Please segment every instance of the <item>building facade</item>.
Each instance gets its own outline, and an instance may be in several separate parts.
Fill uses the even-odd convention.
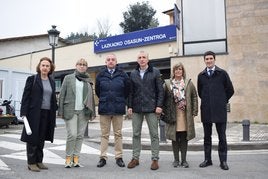
[[[137,53],[141,50],[149,52],[150,58],[156,67],[161,68],[161,73],[170,74],[170,67],[181,61],[184,64],[187,72],[187,77],[192,79],[196,86],[198,72],[203,70],[205,66],[202,53],[206,50],[212,50],[217,53],[216,64],[228,72],[235,88],[235,93],[230,102],[230,111],[228,114],[228,120],[232,122],[240,122],[245,119],[249,119],[251,122],[268,123],[268,61],[268,0],[201,0],[206,5],[215,8],[212,14],[201,13],[204,12],[210,12],[204,6],[200,10],[192,4],[198,1],[190,0],[177,0],[177,6],[180,11],[180,29],[177,30],[177,41],[169,42],[116,50],[112,51],[118,58],[118,63],[124,67],[127,72],[131,71],[134,67],[136,60]],[[80,58],[85,58],[89,63],[89,72],[94,79],[100,68],[104,67],[105,57],[110,52],[94,53],[94,42],[86,42],[79,44],[56,48],[55,57],[56,71],[56,76],[60,81],[65,74],[72,73],[75,67],[75,62]],[[51,56],[51,49],[42,51],[4,59],[0,59],[0,67],[11,68],[16,67],[17,70],[25,70],[33,73],[40,58],[44,56]],[[189,10],[198,13],[196,17],[214,17],[218,19],[210,19],[202,24],[197,26],[190,26],[196,19],[189,19]],[[197,27],[200,27],[200,33],[205,34],[206,30],[203,26],[212,28],[208,36],[199,34],[195,36],[192,35],[199,32]],[[216,22],[221,24],[216,24],[218,30],[213,28]],[[175,19],[170,21],[175,23]],[[200,120],[199,115],[196,120]],[[170,77],[165,75],[165,78]]]

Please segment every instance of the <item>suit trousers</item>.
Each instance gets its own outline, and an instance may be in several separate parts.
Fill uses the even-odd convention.
[[[218,153],[220,161],[220,162],[227,161],[227,148],[226,129],[226,123],[215,123],[218,136],[219,143],[218,144]],[[212,136],[211,138],[212,132],[212,123],[203,123],[204,135],[204,146],[205,160],[211,160],[212,141]]]
[[[100,158],[105,158],[103,159],[107,160],[107,152],[109,140],[110,133],[111,127],[111,123],[113,127],[114,139],[115,147],[114,145],[115,155],[115,159],[122,158],[123,151],[122,136],[122,129],[123,119],[123,115],[100,115],[100,119],[101,137],[101,151]]]
[[[78,110],[80,111],[75,111],[75,113],[72,119],[66,120],[64,120],[66,125],[67,134],[66,149],[66,156],[79,156],[80,154],[83,141],[84,137],[85,130],[87,126],[88,120],[85,116],[83,110]]]
[[[156,114],[154,113],[133,113],[132,125],[133,129],[133,159],[139,159],[141,148],[141,137],[142,125],[144,118],[146,119],[149,130],[150,137],[151,141],[151,151],[152,155],[151,159],[154,160],[158,160],[159,158],[159,144],[158,125],[158,121],[159,121]]]

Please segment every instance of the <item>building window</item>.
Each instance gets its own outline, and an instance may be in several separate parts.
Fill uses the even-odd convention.
[[[183,37],[183,55],[189,55],[202,54],[206,51],[211,50],[217,53],[226,53],[227,51],[226,23],[225,8],[225,0],[182,0]]]
[[[55,88],[57,94],[58,93],[60,92],[61,84],[61,80],[59,79],[55,79],[55,86],[56,90]]]

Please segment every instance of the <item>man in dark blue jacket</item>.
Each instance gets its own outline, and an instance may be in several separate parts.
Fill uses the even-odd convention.
[[[113,125],[113,128],[115,140],[115,156],[116,162],[119,167],[125,167],[122,157],[122,132],[121,134],[123,120],[123,116],[126,111],[126,100],[128,96],[129,92],[129,78],[127,74],[123,70],[118,68],[117,63],[117,59],[115,54],[109,54],[106,58],[105,62],[107,67],[101,71],[96,77],[95,90],[96,94],[99,99],[98,112],[100,116],[101,140],[101,151],[100,160],[97,165],[97,167],[102,167],[106,164],[107,156],[107,151],[109,139],[111,124]]]
[[[212,165],[211,154],[212,141],[211,137],[212,131],[212,124],[215,123],[216,129],[218,134],[219,142],[218,150],[220,162],[220,167],[224,170],[228,170],[229,168],[227,164],[227,144],[226,135],[227,113],[227,103],[234,93],[234,89],[231,81],[227,72],[220,68],[215,65],[215,52],[209,51],[204,54],[204,60],[206,67],[203,71],[199,73],[198,78],[198,93],[201,100],[201,120],[203,124],[204,134],[204,146],[205,160],[198,166],[202,168]]]
[[[161,115],[163,103],[164,93],[163,82],[161,78],[160,71],[149,64],[149,56],[147,52],[142,51],[138,54],[137,59],[138,65],[136,69],[132,71],[130,76],[131,86],[128,105],[128,114],[133,116],[132,122],[133,130],[133,153],[132,160],[128,163],[128,168],[133,168],[139,165],[139,159],[141,147],[141,133],[142,125],[144,117],[145,117],[148,125],[151,141],[152,160],[151,169],[156,171],[159,167],[158,163],[159,155],[159,145],[158,124],[158,120],[157,115]]]

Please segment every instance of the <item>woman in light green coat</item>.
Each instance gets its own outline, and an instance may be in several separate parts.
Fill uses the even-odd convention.
[[[185,168],[190,167],[186,160],[186,156],[188,144],[188,141],[195,137],[194,118],[198,113],[198,101],[196,89],[194,85],[190,79],[186,79],[185,69],[182,63],[173,65],[173,75],[171,79],[165,80],[164,89],[165,87],[165,94],[163,112],[167,118],[173,119],[171,120],[176,122],[166,125],[166,138],[172,140],[172,146],[173,150],[174,158],[173,166],[176,167],[181,166]],[[179,152],[181,152],[181,162],[180,164]]]
[[[95,116],[95,106],[93,94],[93,84],[89,75],[87,72],[88,64],[85,59],[81,58],[76,63],[76,69],[73,74],[66,75],[63,81],[59,97],[59,107],[58,111],[59,115],[64,119],[66,126],[67,135],[66,146],[66,157],[65,168],[71,168],[72,166],[76,167],[80,167],[79,158],[83,141],[85,131],[89,120],[92,120]]]

